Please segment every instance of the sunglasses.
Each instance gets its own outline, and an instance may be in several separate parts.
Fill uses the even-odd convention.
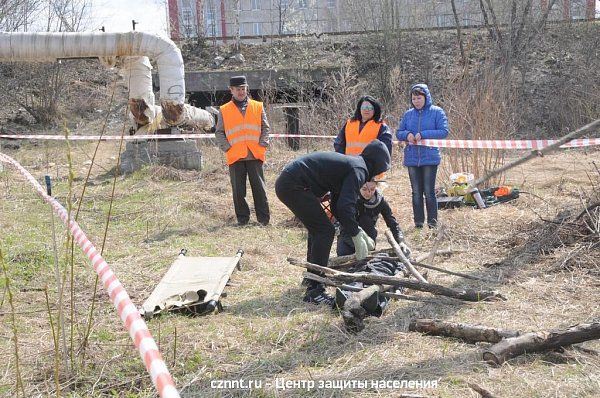
[[[363,104],[362,106],[361,104],[360,110],[371,111],[372,111],[374,110],[374,106],[370,104]]]

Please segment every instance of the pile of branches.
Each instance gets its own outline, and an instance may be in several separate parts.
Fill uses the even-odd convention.
[[[588,192],[581,192],[580,197],[580,204],[563,209],[552,219],[541,219],[529,234],[532,238],[523,249],[522,256],[529,258],[556,253],[561,253],[554,267],[554,271],[579,269],[593,274],[600,275],[600,267],[596,260],[600,254],[600,170],[596,169],[598,174],[595,180],[590,178],[592,189]]]

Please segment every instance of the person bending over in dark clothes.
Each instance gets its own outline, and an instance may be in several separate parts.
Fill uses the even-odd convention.
[[[356,249],[356,259],[364,259],[369,251],[374,249],[374,241],[359,227],[356,215],[356,203],[361,187],[377,175],[390,169],[391,158],[387,148],[380,140],[375,140],[368,144],[359,156],[344,155],[336,152],[317,152],[300,157],[287,164],[274,185],[278,197],[308,229],[308,240],[307,261],[322,266],[327,266],[335,232],[334,227],[320,204],[320,198],[327,192],[331,192],[331,211],[352,240]],[[333,297],[326,292],[324,284],[306,278],[302,283],[308,287],[303,301],[319,304],[334,305]]]
[[[377,189],[377,182],[369,181],[361,187],[359,196],[356,207],[359,226],[376,242],[378,233],[376,226],[380,214],[381,214],[387,226],[391,231],[396,242],[400,244],[404,241],[404,237],[399,225],[393,214],[389,205],[380,190]],[[338,256],[354,254],[355,250],[351,237],[344,228],[341,228],[338,238],[336,251]]]

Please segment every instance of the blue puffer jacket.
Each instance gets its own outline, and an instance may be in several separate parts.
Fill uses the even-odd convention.
[[[420,132],[423,139],[443,139],[447,137],[448,133],[448,123],[446,115],[443,109],[433,104],[431,95],[427,85],[423,84],[417,84],[411,88],[411,92],[416,87],[421,87],[426,94],[426,101],[424,107],[420,110],[416,110],[414,107],[405,112],[401,120],[396,136],[399,141],[407,141],[407,135],[410,133],[416,134]],[[411,166],[439,165],[441,161],[441,157],[439,148],[408,144],[404,150],[404,166]]]

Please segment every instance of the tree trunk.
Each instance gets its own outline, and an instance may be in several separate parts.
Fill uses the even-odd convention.
[[[361,288],[352,285],[348,285],[341,282],[337,282],[327,278],[319,276],[313,273],[307,271],[303,273],[303,277],[307,279],[311,279],[329,286],[339,287],[343,290],[358,292],[362,290]],[[382,296],[391,298],[417,302],[422,302],[436,304],[441,304],[438,297],[431,298],[423,297],[414,297],[407,295],[399,293],[393,293],[389,291],[384,291],[380,292],[381,297]]]
[[[476,187],[486,181],[497,175],[501,174],[508,170],[526,162],[534,158],[540,157],[557,149],[562,145],[585,134],[590,130],[597,129],[600,125],[600,119],[596,119],[596,120],[564,136],[556,142],[539,150],[534,150],[528,155],[490,172],[486,175],[469,184],[470,187]]]
[[[363,282],[369,284],[381,284],[395,286],[401,286],[416,290],[428,292],[433,294],[446,296],[466,301],[477,301],[507,300],[500,293],[492,291],[477,291],[470,289],[454,289],[434,284],[417,282],[397,277],[363,274],[354,274],[338,271],[307,262],[292,258],[287,259],[293,265],[300,266],[318,273],[322,273],[330,278],[344,282]]]
[[[600,339],[600,322],[596,322],[589,324],[582,324],[571,327],[565,330],[560,330],[545,332],[534,332],[521,335],[517,337],[508,338],[501,341],[483,352],[483,359],[490,364],[499,365],[512,358],[528,352],[536,352],[555,349],[590,340],[596,339]]]
[[[498,329],[475,325],[471,325],[459,323],[448,322],[435,319],[412,319],[409,325],[409,331],[419,332],[430,335],[439,336],[454,337],[472,343],[484,341],[484,342],[497,343],[505,338],[516,337],[522,334],[518,331],[514,331]]]
[[[465,55],[463,43],[462,38],[461,26],[457,11],[456,9],[455,0],[451,0],[451,4],[455,22],[457,31],[457,39],[460,53],[461,57],[461,62],[464,68],[465,66],[466,68],[467,62],[466,55]]]

